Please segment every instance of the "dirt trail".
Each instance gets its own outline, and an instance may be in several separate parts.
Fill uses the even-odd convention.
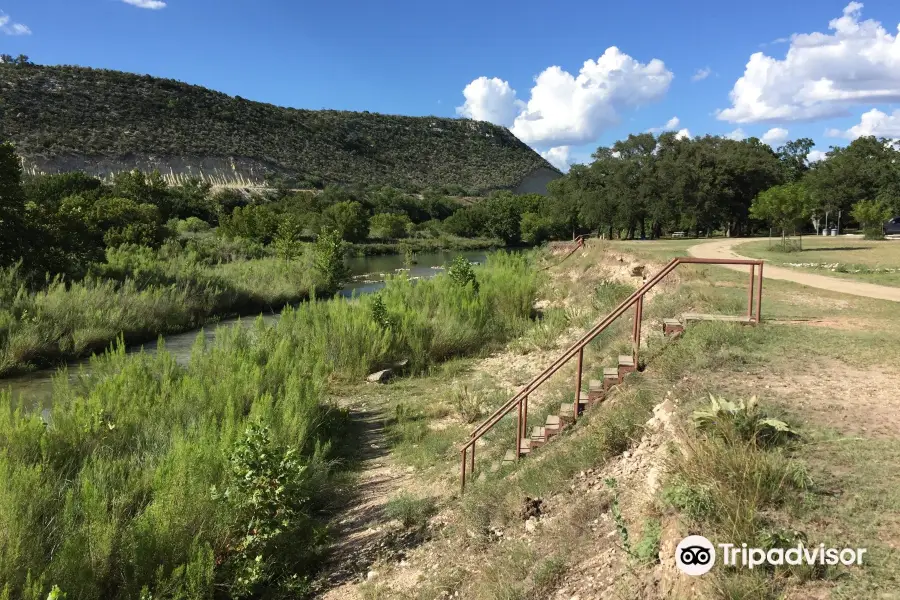
[[[331,550],[331,559],[322,576],[316,583],[316,597],[335,600],[359,597],[354,587],[360,580],[364,579],[370,566],[382,556],[385,550],[386,536],[384,509],[389,499],[408,482],[410,476],[394,465],[391,459],[384,428],[385,416],[381,410],[363,405],[349,406],[352,418],[361,425],[359,478],[354,481],[353,491],[348,490],[349,500],[332,532],[336,541]]]
[[[815,288],[877,299],[900,302],[900,288],[853,281],[815,274],[802,272],[766,264],[764,268],[764,278],[784,280]],[[688,253],[692,256],[700,258],[749,258],[735,253],[733,247],[751,240],[738,238],[732,238],[702,243],[689,248]],[[742,271],[747,271],[748,267],[728,267]]]

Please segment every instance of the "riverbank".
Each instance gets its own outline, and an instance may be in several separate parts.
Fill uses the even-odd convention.
[[[80,282],[53,281],[43,290],[30,292],[12,270],[0,277],[0,377],[8,377],[58,365],[103,351],[119,338],[128,346],[154,342],[158,337],[188,332],[224,319],[277,312],[287,306],[307,301],[314,289],[322,287],[310,251],[290,261],[271,257],[247,258],[212,264],[183,253],[168,256],[164,252],[133,248],[110,252],[108,262],[92,277]],[[350,277],[341,293],[366,293],[378,288],[386,275],[403,266],[404,258],[399,256],[349,258],[346,263]],[[483,253],[459,252],[417,255],[418,268],[412,277],[430,277],[460,253],[471,260],[483,261]],[[319,298],[332,295],[319,293]]]
[[[395,242],[368,242],[349,245],[349,253],[354,256],[404,255],[408,251],[412,253],[427,253],[447,251],[464,251],[491,250],[503,248],[507,245],[502,240],[494,238],[467,238],[445,235],[435,238],[410,238]]]
[[[286,309],[276,324],[226,328],[208,345],[199,339],[189,362],[180,366],[169,353],[127,355],[121,348],[91,361],[91,376],[72,381],[60,376],[54,388],[51,426],[6,392],[0,393],[0,443],[0,542],[0,577],[0,595],[43,600],[55,585],[71,599],[173,596],[190,597],[296,597],[306,590],[306,578],[316,571],[327,536],[321,520],[342,502],[335,492],[353,458],[357,435],[347,412],[328,401],[335,383],[357,381],[374,368],[407,357],[411,372],[421,373],[444,360],[478,352],[516,336],[527,328],[537,288],[537,274],[529,256],[499,253],[474,270],[478,288],[464,277],[441,276],[414,284],[406,277],[391,279],[379,294],[362,297],[358,302],[316,301]]]

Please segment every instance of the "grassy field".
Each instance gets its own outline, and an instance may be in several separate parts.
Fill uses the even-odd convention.
[[[579,426],[519,465],[474,483],[461,500],[443,495],[441,523],[448,524],[437,539],[414,551],[402,573],[416,568],[417,560],[440,567],[428,570],[412,589],[389,581],[364,584],[364,598],[431,598],[442,594],[493,599],[572,597],[590,572],[592,585],[609,579],[608,597],[704,597],[734,599],[891,597],[899,582],[894,566],[900,558],[900,423],[895,391],[900,357],[900,334],[887,326],[900,316],[897,304],[817,290],[813,294],[790,282],[766,281],[761,327],[713,323],[693,325],[678,342],[665,344],[657,334],[646,341],[647,371],[630,377],[611,403],[589,414]],[[453,489],[458,470],[454,441],[463,439],[469,423],[528,380],[531,371],[515,372],[519,354],[529,357],[538,369],[558,355],[567,328],[582,329],[609,306],[595,300],[605,286],[590,276],[605,251],[614,255],[636,251],[641,260],[664,261],[697,241],[612,243],[572,257],[541,293],[566,305],[558,314],[552,309],[496,358],[472,358],[449,364],[425,378],[398,383],[385,397],[389,403],[411,405],[400,413],[416,414],[416,425],[402,425],[394,446],[399,461],[414,467],[423,489]],[[675,542],[691,531],[718,541],[785,548],[804,538],[810,546],[865,547],[869,551],[863,567],[786,568],[745,571],[716,568],[712,576],[688,582],[698,588],[662,590]],[[719,267],[699,266],[679,271],[678,280],[648,304],[646,315],[656,319],[689,311],[738,314],[746,303],[745,276]],[[710,394],[730,400],[759,398],[762,415],[782,419],[799,433],[798,440],[764,446],[736,425],[725,421],[704,432],[692,427],[691,411],[708,407]],[[646,447],[641,441],[652,407],[668,397],[676,404],[675,427],[692,460],[681,460],[672,439],[662,447],[658,489],[649,497],[642,492],[647,472],[635,468],[627,456]],[[593,346],[585,357],[590,373],[619,351],[627,327]],[[572,373],[564,371],[536,403],[537,410],[572,397]],[[482,472],[507,448],[512,423],[478,451]],[[545,506],[535,535],[521,532],[525,498],[542,497]],[[449,392],[436,401],[429,389],[453,390],[464,383],[483,400],[474,410],[462,395]]]
[[[776,265],[811,272],[883,285],[900,286],[900,241],[896,240],[870,241],[859,238],[849,238],[815,237],[811,236],[803,238],[803,251],[785,253],[775,249],[770,249],[768,240],[748,242],[737,247],[738,252],[746,256],[764,259]]]

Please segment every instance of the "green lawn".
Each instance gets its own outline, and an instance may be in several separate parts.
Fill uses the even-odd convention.
[[[858,238],[806,237],[803,241],[803,250],[798,252],[783,252],[770,248],[770,242],[766,240],[748,242],[737,247],[737,252],[747,256],[764,259],[776,265],[803,271],[885,285],[900,286],[900,241],[894,240],[875,241]]]

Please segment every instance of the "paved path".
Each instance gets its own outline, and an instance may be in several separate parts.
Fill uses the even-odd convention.
[[[764,270],[764,278],[786,280],[811,287],[859,296],[892,301],[900,303],[900,288],[866,283],[809,273],[776,266],[766,263]],[[703,258],[748,258],[738,254],[733,250],[735,246],[752,240],[737,238],[730,238],[701,243],[688,248],[688,252],[691,256]],[[742,271],[747,271],[748,267],[728,267]]]

